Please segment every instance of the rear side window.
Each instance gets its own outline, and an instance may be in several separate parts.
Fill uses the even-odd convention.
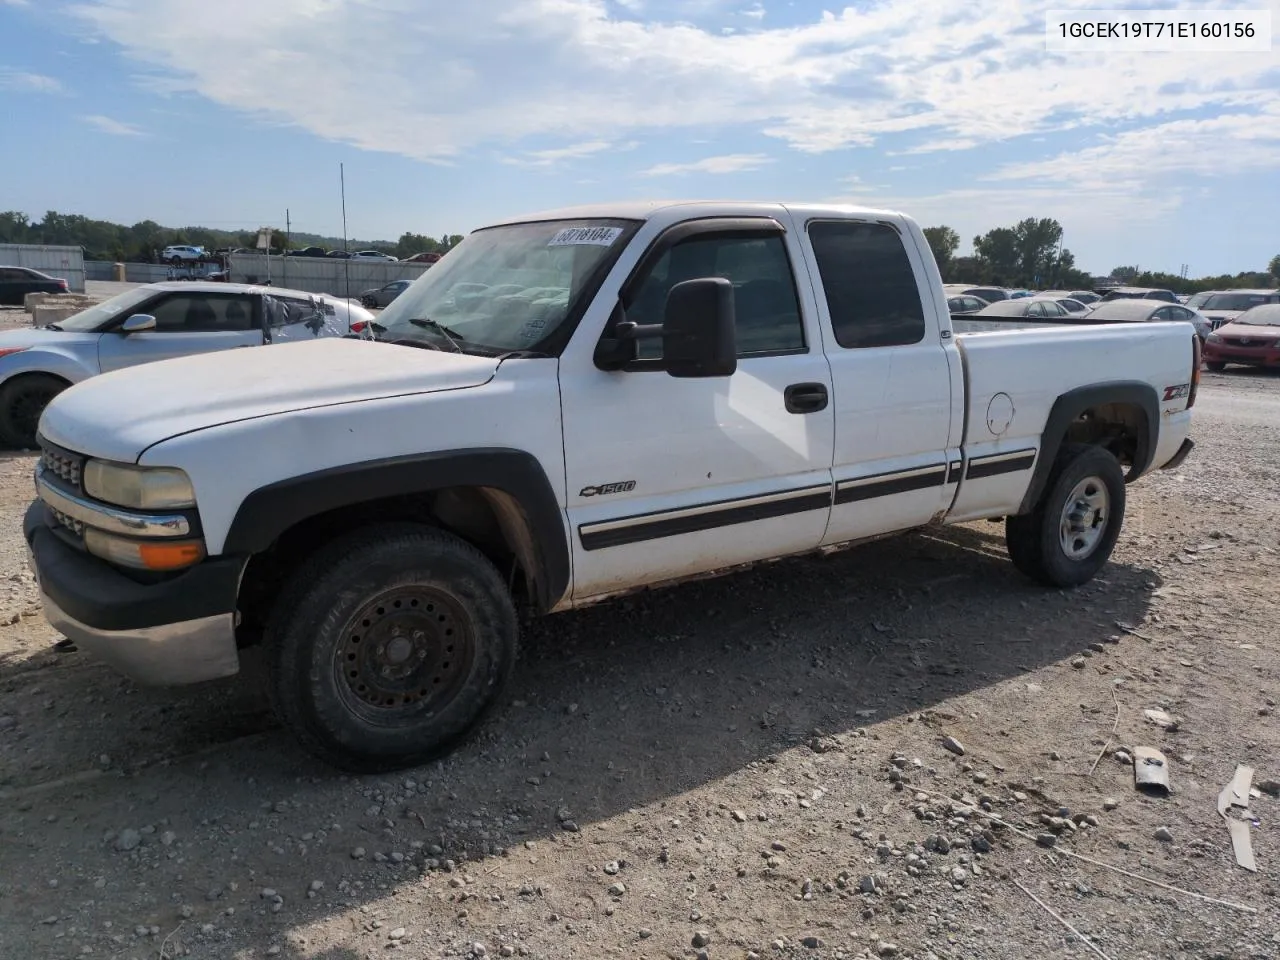
[[[836,341],[842,347],[856,349],[914,344],[922,341],[926,331],[922,302],[911,265],[898,232],[886,224],[851,221],[812,221],[807,228],[814,251]]]

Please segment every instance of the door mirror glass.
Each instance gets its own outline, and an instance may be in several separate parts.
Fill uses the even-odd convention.
[[[152,331],[156,329],[157,323],[156,319],[153,315],[143,314],[134,314],[127,318],[120,326],[120,332],[124,334],[129,334],[147,331]]]
[[[671,376],[685,378],[730,376],[736,371],[737,353],[735,326],[734,288],[731,282],[723,278],[713,277],[684,281],[672,287],[667,297],[661,335],[663,343],[663,366]]]

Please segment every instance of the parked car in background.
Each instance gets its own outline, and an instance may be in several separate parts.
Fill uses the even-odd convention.
[[[987,317],[1022,318],[1051,322],[1056,321],[1061,322],[1070,318],[1071,314],[1052,297],[1030,296],[991,303],[974,315],[978,318]]]
[[[346,259],[350,259],[351,255],[348,251],[342,250],[332,250],[325,255],[329,258]]]
[[[1122,299],[1144,299],[1159,300],[1170,303],[1177,303],[1177,297],[1171,290],[1155,288],[1125,287],[1114,287],[1101,297],[1102,302],[1109,302]]]
[[[1008,294],[1010,299],[1019,299],[1032,297],[1034,295],[1033,291],[1025,289],[1011,289]]]
[[[1233,321],[1245,312],[1259,305],[1280,303],[1280,290],[1272,289],[1239,289],[1215,293],[1206,298],[1198,309],[1210,321],[1211,327],[1215,329]]]
[[[1038,297],[1054,299],[1060,301],[1069,299],[1087,307],[1102,300],[1097,294],[1086,291],[1047,290],[1034,294]]]
[[[31,268],[12,266],[0,266],[0,304],[23,306],[27,293],[69,293],[68,282],[64,279],[53,277]]]
[[[183,245],[172,245],[164,248],[160,258],[163,262],[176,265],[181,263],[198,261],[206,256],[204,248],[199,246]]]
[[[399,296],[413,282],[408,280],[396,280],[381,287],[367,290],[361,293],[359,298],[362,305],[367,308],[382,308],[387,306]]]
[[[956,316],[976,314],[987,306],[988,302],[976,296],[968,295],[948,296],[948,304],[950,315]]]
[[[291,257],[301,257],[322,258],[328,256],[328,252],[323,247],[317,246],[310,246],[297,250],[289,251],[287,255]]]
[[[1211,371],[1221,371],[1229,364],[1268,367],[1280,367],[1280,303],[1267,303],[1250,308],[1208,335],[1204,347],[1204,360]]]
[[[357,251],[351,254],[351,259],[389,261],[397,261],[395,257],[376,250],[365,250],[361,251]]]
[[[1207,300],[1213,296],[1224,291],[1204,291],[1190,295],[1183,303],[1190,309],[1200,309]]]
[[[1002,288],[991,286],[977,286],[962,284],[948,284],[943,287],[948,296],[963,295],[977,296],[987,302],[988,304],[1009,299],[1008,291]]]
[[[338,298],[278,288],[219,282],[188,281],[140,285],[48,327],[0,332],[0,441],[12,446],[33,447],[40,415],[50,400],[70,385],[98,374],[155,361],[234,348],[348,335],[353,324],[374,319],[369,311]]]
[[[1086,304],[1092,304],[1101,301],[1102,297],[1098,294],[1094,292],[1086,290],[1075,290],[1073,291],[1067,291],[1065,295],[1070,298]]]
[[[1091,309],[1091,305],[1082,302],[1073,298],[1067,297],[1057,297],[1053,299],[1070,314],[1075,315],[1082,315],[1086,313]]]
[[[404,259],[404,262],[434,263],[440,260],[443,254],[436,252],[421,252]]]
[[[1096,304],[1085,316],[1083,322],[1092,324],[1099,323],[1156,322],[1178,321],[1191,323],[1203,344],[1212,328],[1208,319],[1198,312],[1178,304],[1168,304],[1158,300],[1140,299],[1122,299]]]

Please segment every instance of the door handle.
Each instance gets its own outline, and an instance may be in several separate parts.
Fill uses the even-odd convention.
[[[804,414],[822,411],[827,407],[829,398],[828,391],[825,385],[821,383],[801,383],[791,385],[785,388],[784,395],[784,400],[787,412],[795,414]]]

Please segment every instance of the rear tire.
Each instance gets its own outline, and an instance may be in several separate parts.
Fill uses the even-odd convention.
[[[0,389],[0,440],[10,447],[32,449],[38,445],[36,438],[40,417],[48,403],[71,384],[50,374],[34,373],[19,375],[7,381]]]
[[[1212,372],[1222,372],[1226,367],[1226,362],[1206,362],[1206,368]]]
[[[1044,585],[1059,588],[1075,587],[1090,581],[1108,561],[1122,527],[1126,493],[1124,473],[1116,457],[1101,447],[1078,444],[1065,444],[1057,457],[1044,494],[1032,513],[1007,518],[1006,539],[1010,559],[1020,572]]]
[[[350,772],[379,772],[421,764],[448,751],[472,731],[492,706],[512,674],[517,657],[518,627],[513,601],[500,574],[480,551],[450,534],[425,526],[405,523],[368,528],[330,543],[305,562],[289,579],[268,620],[265,634],[272,700],[277,713],[306,750],[327,763]]]

